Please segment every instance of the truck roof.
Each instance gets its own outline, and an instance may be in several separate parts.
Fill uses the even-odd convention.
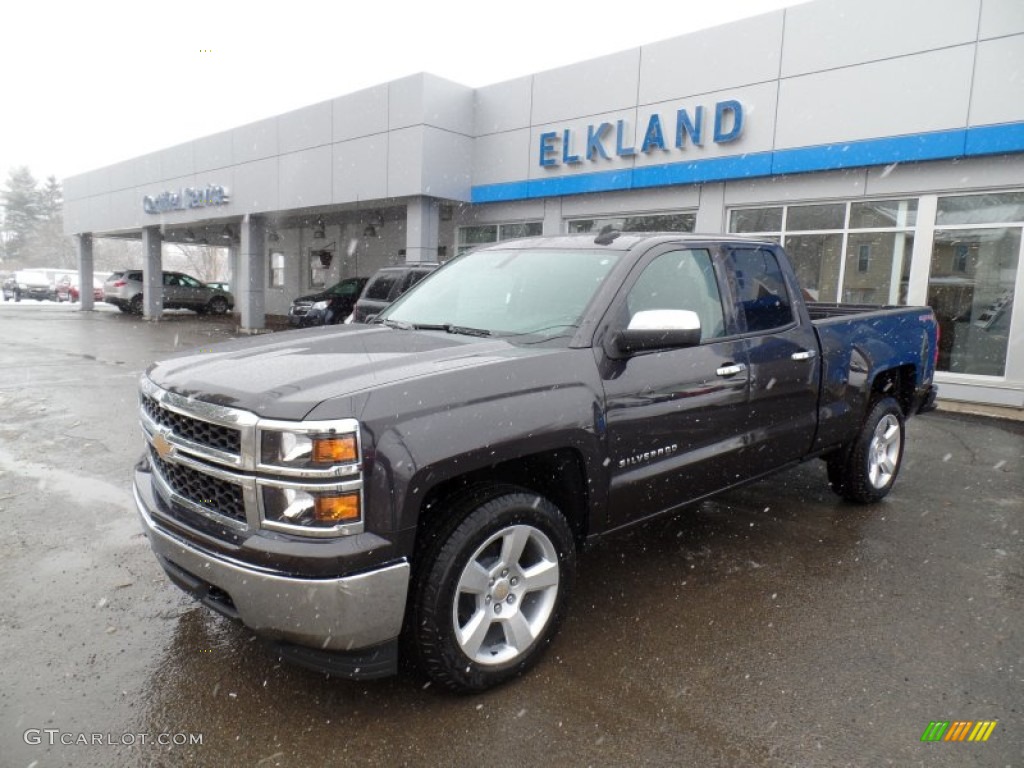
[[[665,241],[698,243],[715,242],[738,242],[777,245],[772,239],[733,234],[711,233],[653,232],[620,232],[612,229],[610,232],[540,236],[503,241],[495,244],[489,245],[487,249],[516,249],[525,247],[566,249],[591,248],[597,246],[615,250],[628,250],[640,243],[654,240]]]

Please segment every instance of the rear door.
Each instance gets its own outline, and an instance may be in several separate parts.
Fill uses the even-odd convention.
[[[179,274],[178,277],[181,303],[191,309],[201,309],[205,307],[214,291],[206,286],[197,279],[185,274]]]
[[[600,367],[606,399],[605,417],[612,473],[609,525],[616,527],[678,505],[734,483],[743,470],[739,463],[748,422],[748,376],[745,358],[746,341],[731,335],[711,250],[665,244],[643,259],[640,273],[615,302],[606,339],[610,340],[639,310],[684,309],[696,312],[701,320],[702,337],[699,346],[637,353],[625,359],[615,359],[606,345]]]
[[[798,289],[794,277],[784,269],[785,263],[773,247],[744,245],[728,248],[724,264],[730,291],[735,297],[733,324],[742,336],[749,373],[749,422],[743,433],[744,451],[750,474],[760,474],[801,458],[810,451],[816,429],[820,366],[817,336],[806,312],[799,311],[803,305],[795,297]]]

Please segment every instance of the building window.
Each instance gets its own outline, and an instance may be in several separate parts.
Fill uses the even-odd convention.
[[[776,206],[731,210],[729,216],[729,232],[760,235],[780,242],[787,250],[802,287],[818,301],[875,304],[905,304],[908,288],[910,261],[918,200],[904,199]]]
[[[782,229],[783,208],[779,206],[774,207],[734,210],[730,212],[730,232],[737,233],[780,233]]]
[[[1005,375],[1013,308],[1014,288],[1017,278],[1024,225],[1024,192],[939,197],[928,284],[928,303],[935,312],[941,330],[938,370],[956,373],[995,376]]]
[[[955,256],[953,264],[953,270],[962,273],[966,272],[969,258],[970,249],[968,245],[961,243],[956,246]]]
[[[871,243],[862,243],[858,249],[858,265],[857,269],[859,273],[866,273],[870,270],[871,248]]]
[[[678,232],[694,232],[697,214],[690,212],[663,214],[645,214],[623,217],[610,217],[568,220],[568,233],[596,233],[607,227],[623,232],[657,232],[661,231]]]
[[[285,257],[283,252],[276,251],[272,251],[270,255],[270,287],[283,287],[285,284]]]
[[[308,256],[308,265],[309,283],[310,287],[320,287],[325,286],[329,265],[333,255],[331,251],[311,250]],[[327,265],[323,264],[326,260]]]
[[[541,235],[543,228],[542,222],[537,221],[503,224],[479,225],[459,227],[458,234],[457,256],[480,246],[511,239]]]

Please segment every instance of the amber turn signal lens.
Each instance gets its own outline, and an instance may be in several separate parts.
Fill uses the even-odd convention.
[[[314,438],[312,456],[314,463],[320,463],[331,464],[356,461],[357,456],[356,435],[347,435],[342,437],[320,438]]]
[[[318,522],[339,523],[357,521],[360,517],[359,495],[355,494],[347,494],[342,496],[316,496],[314,516]]]

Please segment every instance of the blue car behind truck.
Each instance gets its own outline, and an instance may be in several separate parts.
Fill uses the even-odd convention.
[[[579,553],[585,543],[815,457],[825,460],[830,485],[842,498],[861,503],[879,502],[893,487],[904,455],[905,419],[934,406],[937,326],[930,308],[806,304],[783,249],[771,242],[724,236],[608,233],[508,241],[461,256],[434,272],[368,324],[295,332],[239,341],[155,363],[141,379],[141,416],[146,446],[133,482],[141,520],[158,559],[173,581],[208,606],[245,623],[292,661],[336,674],[365,679],[395,672],[400,648],[432,679],[454,690],[482,690],[524,672],[541,657],[567,610]]]

